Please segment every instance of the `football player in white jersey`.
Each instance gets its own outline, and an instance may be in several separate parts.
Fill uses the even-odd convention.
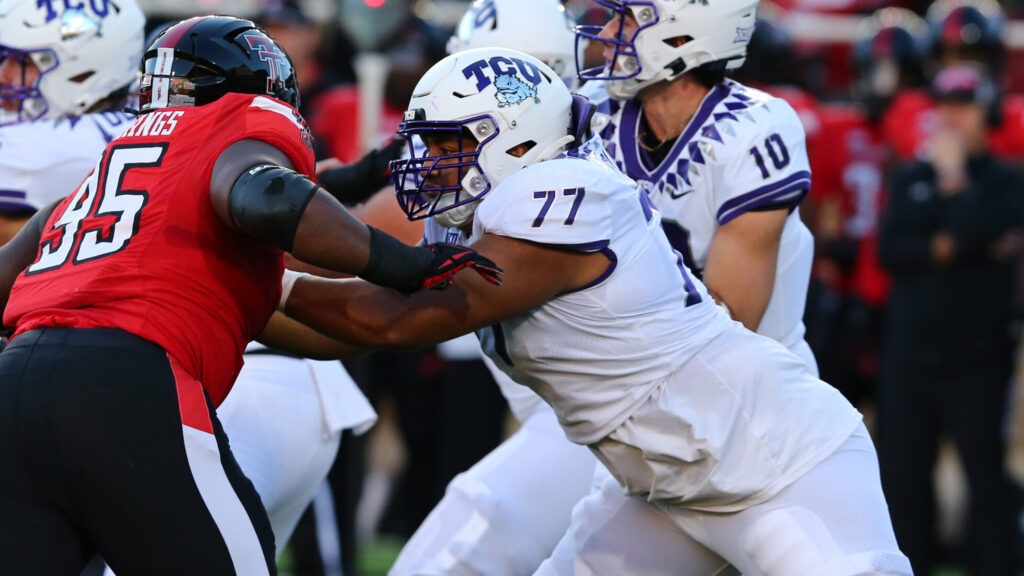
[[[724,78],[724,72],[741,67],[755,23],[758,0],[731,0],[684,2],[673,0],[593,0],[610,10],[612,17],[604,27],[584,26],[577,28],[580,39],[605,45],[606,65],[579,72],[588,96],[609,94],[610,117],[601,132],[609,152],[624,172],[642,184],[661,213],[670,241],[719,302],[727,306],[733,317],[750,329],[781,342],[817,370],[815,359],[804,339],[803,315],[813,256],[813,238],[800,219],[797,206],[809,189],[810,177],[803,127],[795,111],[783,100]]]
[[[532,574],[553,550],[568,527],[573,506],[589,492],[596,460],[587,449],[567,441],[552,410],[534,391],[515,382],[482,356],[520,425],[519,430],[478,463],[453,479],[446,489],[445,494],[404,547],[389,572],[389,576],[515,576]],[[481,47],[518,48],[549,65],[570,88],[576,86],[573,26],[559,0],[476,0],[466,11],[448,44],[449,54]],[[448,217],[453,213],[443,212],[425,222],[424,241],[427,245],[438,241],[464,244],[468,238]],[[466,336],[439,346],[439,352],[454,349],[477,355],[481,352],[475,336]],[[559,469],[557,480],[553,481],[550,470]]]
[[[361,282],[286,275],[282,303],[288,314],[324,333],[356,345],[402,349],[439,342],[476,329],[491,360],[516,381],[528,385],[552,406],[568,439],[590,448],[615,477],[585,501],[610,511],[606,523],[593,523],[574,513],[567,564],[543,563],[538,574],[714,575],[732,566],[748,576],[911,574],[908,561],[898,550],[881,490],[875,452],[858,413],[836,391],[816,378],[804,362],[773,340],[757,336],[731,320],[671,248],[647,195],[615,168],[598,139],[584,139],[586,100],[573,98],[553,70],[528,55],[505,49],[479,49],[448,56],[425,74],[415,89],[400,133],[425,142],[427,154],[393,164],[400,202],[411,217],[441,216],[468,235],[470,245],[505,269],[500,288],[467,274],[456,277],[451,289],[407,296]],[[551,485],[558,484],[559,468],[550,469]]]
[[[123,10],[109,2],[96,3],[102,10],[95,12],[87,2],[69,10],[55,3],[20,0],[1,0],[0,7],[0,175],[0,244],[6,243],[36,210],[75,189],[94,164],[100,151],[135,119],[121,111],[135,82],[143,38],[144,17],[134,2],[125,2]],[[104,22],[103,37],[95,22]]]
[[[136,82],[143,49],[145,17],[135,0],[81,2],[78,8],[55,2],[28,0],[0,0],[0,245],[6,243],[35,211],[75,189],[93,166],[107,144],[133,123],[134,116],[121,112]],[[270,518],[279,554],[333,462],[343,429],[365,430],[377,419],[374,411],[338,362],[319,362],[277,355],[249,355],[233,391],[217,411],[231,442],[233,454],[259,493]]]

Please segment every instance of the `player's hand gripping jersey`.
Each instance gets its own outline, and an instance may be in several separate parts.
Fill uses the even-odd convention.
[[[216,406],[224,399],[239,370],[245,344],[261,332],[278,303],[283,262],[282,250],[259,244],[225,226],[214,212],[209,191],[212,167],[222,150],[242,139],[262,140],[285,152],[299,173],[311,175],[314,165],[310,135],[300,115],[290,106],[266,96],[229,94],[202,107],[167,108],[141,115],[122,135],[111,143],[84,183],[55,209],[42,236],[38,259],[16,280],[3,322],[20,333],[40,327],[117,327],[158,344],[205,386]]]
[[[602,132],[606,147],[620,169],[643,185],[665,220],[665,230],[673,247],[682,253],[688,266],[699,276],[706,263],[709,247],[717,229],[752,209],[791,208],[782,236],[773,293],[757,332],[783,343],[793,351],[804,346],[802,318],[813,255],[813,238],[794,209],[808,191],[811,177],[805,147],[805,137],[800,118],[785,101],[727,79],[710,90],[685,129],[658,165],[638,142],[645,128],[641,119],[642,104],[636,99],[623,102],[610,101],[611,120]]]

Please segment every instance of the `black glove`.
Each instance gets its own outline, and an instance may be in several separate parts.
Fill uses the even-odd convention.
[[[438,243],[427,246],[409,246],[374,228],[369,226],[370,237],[369,260],[365,269],[358,276],[375,284],[396,289],[406,294],[410,294],[425,288],[443,289],[450,286],[456,273],[466,267],[472,267],[489,282],[500,286],[502,271],[495,263],[470,248],[446,243]]]
[[[343,204],[354,205],[362,202],[390,183],[390,161],[400,157],[407,140],[394,138],[378,149],[372,150],[356,162],[324,171],[317,176],[317,183]]]
[[[471,267],[487,281],[496,285],[501,285],[502,281],[501,277],[502,271],[494,262],[471,249],[466,247],[447,243],[436,243],[427,246],[435,255],[432,265],[423,282],[422,288],[428,288],[442,290],[451,286],[454,281],[453,277],[459,271],[467,267]]]

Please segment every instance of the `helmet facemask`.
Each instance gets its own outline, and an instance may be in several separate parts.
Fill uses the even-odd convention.
[[[593,80],[618,81],[634,78],[643,71],[635,42],[640,32],[658,23],[659,19],[656,7],[650,2],[618,2],[610,0],[594,0],[599,4],[612,11],[617,22],[612,24],[615,34],[611,39],[600,36],[605,26],[585,25],[576,27],[577,51],[581,52],[586,47],[583,43],[593,41],[599,44],[612,46],[614,50],[611,58],[602,65],[587,69],[580,69],[584,65],[582,59],[577,58],[577,75],[582,81]],[[641,7],[634,17],[637,22],[636,28],[625,39],[624,34],[632,5]]]
[[[670,0],[593,0],[611,11],[613,19],[603,27],[581,26],[576,28],[578,41],[593,41],[612,48],[612,53],[603,67],[583,70],[576,64],[581,80],[601,79],[605,81],[605,88],[609,95],[618,100],[631,99],[646,87],[664,81],[671,81],[686,73],[699,69],[714,71],[734,70],[742,66],[746,53],[746,48],[755,27],[757,0],[696,0],[687,2]]]
[[[409,110],[398,134],[408,140],[409,158],[395,160],[390,165],[399,203],[411,221],[433,216],[445,227],[457,227],[469,223],[480,198],[492,188],[480,165],[480,157],[488,145],[498,134],[497,123],[488,115],[456,121],[425,121],[421,111]],[[432,155],[425,144],[437,140],[455,143],[455,153]]]
[[[13,66],[20,70],[14,74],[16,79],[13,84],[0,84],[0,100],[19,102],[16,110],[0,109],[0,126],[36,120],[45,116],[50,108],[40,88],[41,83],[46,74],[57,68],[58,60],[53,50],[47,49],[24,51],[0,45],[0,66]],[[33,67],[37,72],[35,78],[29,83],[30,71]]]

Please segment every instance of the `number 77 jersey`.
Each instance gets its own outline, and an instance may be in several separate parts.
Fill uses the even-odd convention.
[[[731,324],[729,318],[708,295],[703,285],[688,272],[680,255],[672,250],[660,226],[659,216],[637,184],[619,172],[605,155],[597,138],[569,156],[537,163],[514,173],[485,195],[474,215],[472,240],[486,234],[505,236],[560,250],[604,254],[608,260],[606,272],[587,285],[559,295],[528,314],[505,321],[480,333],[482,349],[512,380],[530,387],[553,407],[569,439],[587,445],[605,436],[635,410],[657,384],[675,372],[705,344]]]
[[[813,237],[801,221],[796,208],[810,188],[811,176],[805,145],[805,134],[798,116],[786,101],[727,79],[710,90],[681,135],[658,160],[638,142],[647,129],[639,100],[609,102],[611,115],[601,134],[607,150],[621,170],[642,184],[661,213],[667,237],[697,275],[701,276],[706,264],[709,248],[718,229],[749,211],[786,208],[791,212],[783,230],[773,293],[757,332],[779,341],[809,362],[814,360],[803,339],[805,330],[802,321],[813,256]]]
[[[222,401],[241,366],[244,345],[262,330],[277,304],[284,255],[280,250],[257,243],[225,226],[213,211],[209,186],[213,165],[222,151],[238,139],[264,140],[285,153],[298,171],[308,174],[313,170],[313,156],[305,124],[294,108],[266,96],[227,94],[211,104],[195,107],[173,107],[143,114],[106,148],[90,174],[53,212],[44,229],[36,260],[16,281],[4,314],[4,324],[20,333],[40,327],[119,328],[160,345],[193,376],[203,382],[216,405]]]

